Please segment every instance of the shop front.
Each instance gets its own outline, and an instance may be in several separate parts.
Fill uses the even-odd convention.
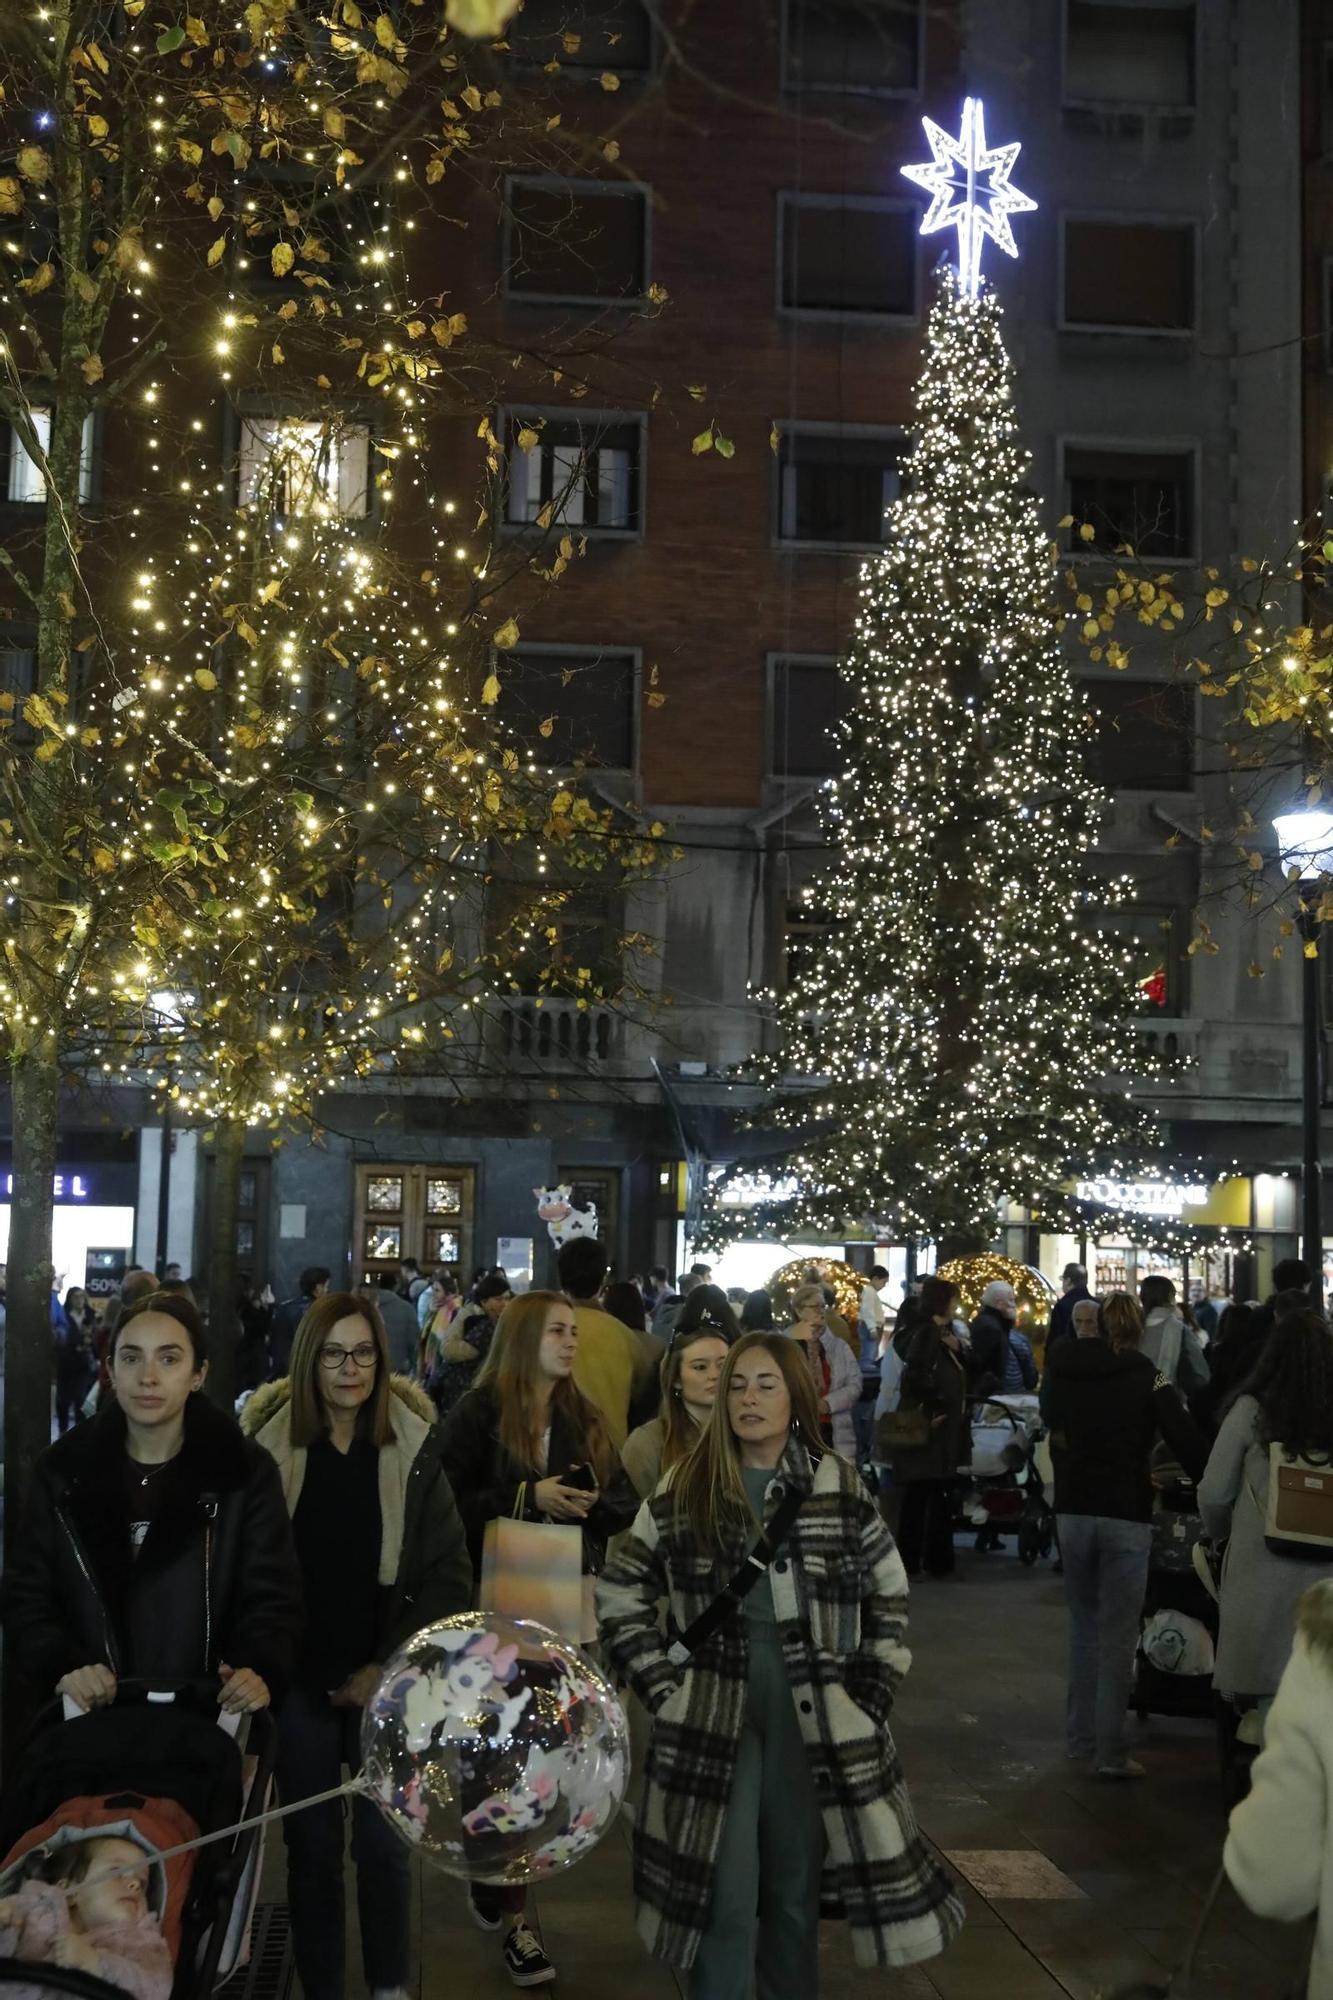
[[[1233,1175],[1214,1181],[1120,1181],[1102,1178],[1079,1182],[1075,1191],[1091,1217],[1081,1233],[1049,1234],[1032,1228],[1025,1210],[1011,1204],[1000,1231],[1004,1254],[1038,1266],[1057,1286],[1064,1266],[1074,1262],[1088,1269],[1090,1287],[1098,1297],[1117,1290],[1136,1292],[1145,1276],[1165,1274],[1191,1302],[1265,1295],[1275,1262],[1296,1252],[1298,1183],[1284,1174]],[[1194,1245],[1187,1253],[1131,1239],[1140,1233],[1122,1222],[1126,1213],[1187,1231]],[[1107,1217],[1100,1227],[1095,1219],[1098,1208]],[[1333,1244],[1327,1260],[1333,1274]]]
[[[96,1299],[114,1292],[133,1258],[139,1175],[135,1158],[61,1161],[52,1180],[54,1202],[51,1249],[56,1289],[62,1295],[69,1286],[82,1286]],[[7,1259],[14,1174],[10,1160],[0,1160],[0,1264]]]

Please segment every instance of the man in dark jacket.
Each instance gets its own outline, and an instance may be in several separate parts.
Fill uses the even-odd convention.
[[[1078,1334],[1049,1351],[1040,1396],[1042,1413],[1050,1429],[1060,1544],[1070,1616],[1070,1651],[1067,1754],[1076,1761],[1090,1760],[1106,1778],[1134,1778],[1144,1773],[1127,1755],[1124,1733],[1133,1658],[1150,1557],[1153,1496],[1149,1455],[1160,1432],[1192,1479],[1202,1476],[1208,1450],[1176,1390],[1137,1347],[1144,1327],[1137,1303],[1123,1295],[1107,1301],[1097,1319],[1081,1313]]]
[[[1066,1264],[1062,1276],[1063,1293],[1052,1309],[1046,1345],[1048,1354],[1057,1342],[1071,1335],[1073,1328],[1072,1316],[1075,1305],[1093,1297],[1088,1287],[1088,1273],[1086,1267],[1076,1263]]]
[[[198,1309],[178,1296],[159,1292],[128,1313],[117,1328],[110,1357],[115,1396],[92,1421],[69,1432],[41,1455],[34,1474],[20,1539],[4,1583],[4,1629],[14,1660],[44,1697],[60,1690],[86,1708],[112,1701],[120,1677],[171,1683],[221,1676],[223,1706],[243,1711],[279,1697],[289,1675],[301,1621],[301,1591],[286,1508],[273,1460],[198,1393],[207,1367]]]
[[[328,1289],[331,1273],[326,1267],[307,1267],[300,1275],[298,1296],[281,1302],[275,1307],[269,1333],[268,1380],[279,1380],[289,1374],[292,1347],[296,1331],[311,1303]]]

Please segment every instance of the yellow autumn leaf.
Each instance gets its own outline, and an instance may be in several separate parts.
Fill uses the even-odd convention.
[[[0,177],[0,215],[13,215],[21,212],[23,204],[22,190],[18,181],[11,176]]]
[[[203,157],[202,148],[196,142],[182,138],[178,138],[177,143],[178,154],[183,161],[192,165],[201,165]]]
[[[271,346],[271,359],[274,364],[281,365],[285,362],[285,353],[279,342],[274,341]]]
[[[35,755],[38,761],[49,761],[59,754],[62,747],[60,740],[52,738],[45,738],[37,747]]]
[[[1318,943],[1314,940],[1307,940],[1303,947],[1303,953],[1306,959],[1317,959],[1319,955]]]
[[[694,455],[699,455],[707,452],[713,448],[713,430],[711,424],[706,430],[698,434],[692,439],[691,450]]]
[[[395,25],[390,17],[380,13],[373,24],[375,37],[380,46],[391,52],[396,49],[398,41]]]
[[[519,626],[517,620],[511,617],[498,628],[493,635],[492,641],[498,650],[509,650],[519,642]]]
[[[290,272],[295,261],[295,252],[292,244],[281,241],[273,246],[270,256],[271,268],[274,276],[283,277]]]
[[[114,871],[116,858],[114,852],[104,845],[97,845],[92,849],[91,859],[95,872],[102,874]]]
[[[1080,525],[1078,530],[1079,538],[1086,543],[1093,541],[1095,537],[1095,527],[1090,523],[1085,522]]]
[[[219,219],[223,212],[224,205],[220,197],[215,195],[208,200],[207,207],[207,212],[211,220],[215,222]]]
[[[43,292],[53,283],[55,275],[55,267],[50,261],[42,263],[26,278],[19,281],[18,288],[31,296],[35,296]]]
[[[481,94],[475,85],[469,85],[460,93],[463,103],[474,112],[479,112],[482,107]]]
[[[90,114],[87,120],[87,125],[90,136],[96,140],[104,140],[109,135],[109,126],[107,120],[99,114]]]
[[[323,112],[323,127],[327,136],[340,142],[345,136],[346,122],[343,113],[335,106],[326,106]]]
[[[91,386],[103,379],[104,369],[100,355],[92,354],[85,357],[80,365],[80,370],[86,382]]]
[[[494,705],[498,702],[500,691],[500,683],[497,675],[491,674],[487,678],[483,686],[481,700],[484,705]]]
[[[539,733],[541,737],[548,738],[552,735],[554,727],[554,717],[547,717],[539,723]]]
[[[225,234],[213,242],[208,251],[206,260],[209,267],[214,267],[220,263],[225,252],[227,239]]]
[[[614,163],[619,160],[621,152],[619,142],[613,139],[607,141],[602,148],[603,157],[609,162]]]
[[[520,449],[529,451],[536,447],[539,441],[539,431],[530,425],[522,425],[518,431],[516,441]]]
[[[659,708],[665,704],[666,696],[659,691],[649,690],[647,697],[648,705],[654,708]]]
[[[211,669],[200,667],[195,670],[193,677],[196,684],[202,691],[209,692],[215,691],[218,685],[217,677]]]
[[[50,177],[52,166],[50,156],[39,146],[27,145],[20,148],[15,159],[20,175],[25,179],[37,184],[45,183]]]

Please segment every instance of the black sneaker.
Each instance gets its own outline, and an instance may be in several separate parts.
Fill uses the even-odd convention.
[[[534,1933],[525,1922],[518,1921],[510,1930],[505,1940],[503,1950],[504,1962],[512,1983],[519,1988],[528,1988],[552,1982],[556,1976],[555,1969]]]
[[[497,1890],[490,1885],[483,1883],[469,1884],[468,1902],[472,1919],[479,1929],[488,1933],[495,1933],[501,1929],[504,1919]]]

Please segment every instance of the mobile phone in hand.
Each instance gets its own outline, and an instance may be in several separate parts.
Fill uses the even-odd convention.
[[[562,1477],[562,1485],[584,1491],[597,1491],[598,1482],[595,1472],[589,1463],[585,1462],[571,1468]]]

